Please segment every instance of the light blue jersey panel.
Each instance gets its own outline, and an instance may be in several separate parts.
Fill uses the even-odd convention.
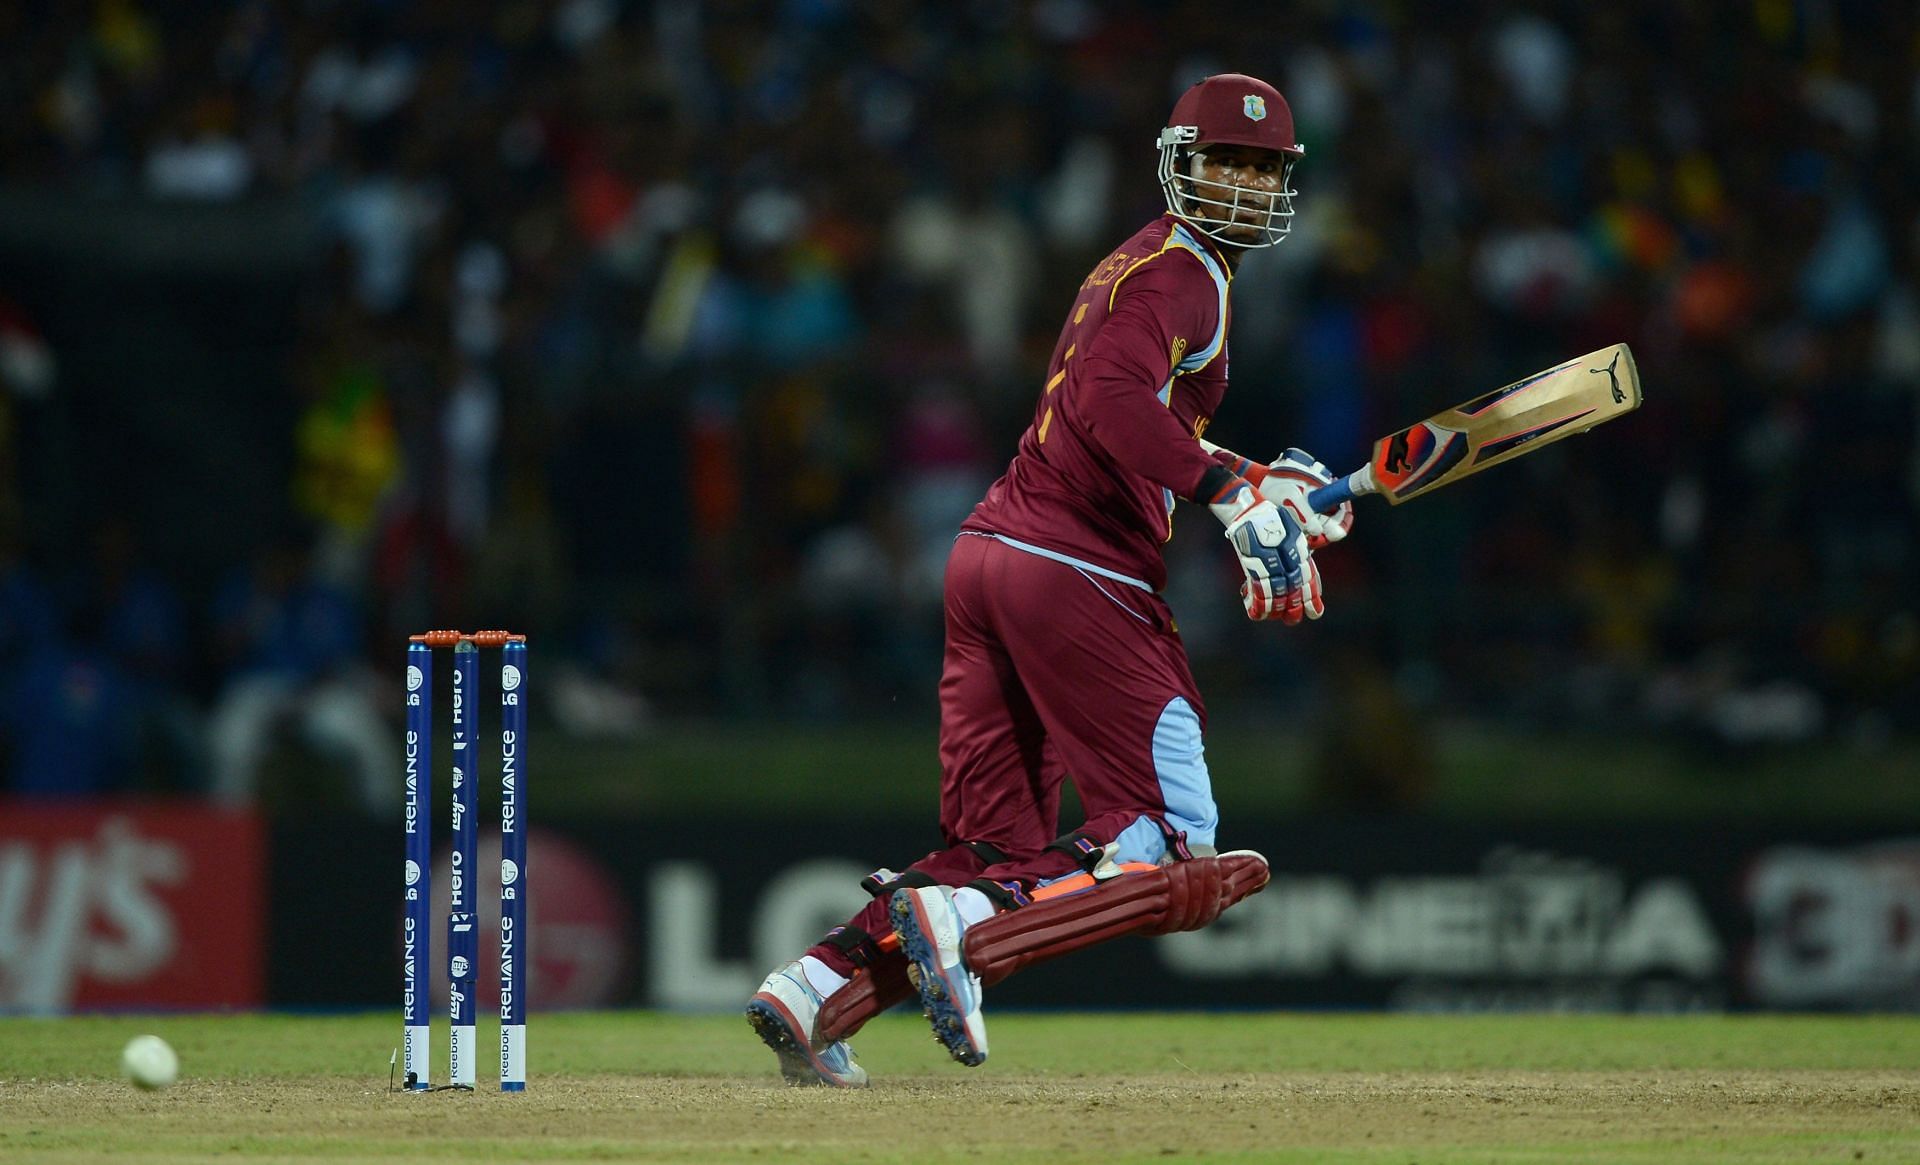
[[[1184,832],[1189,845],[1214,846],[1219,822],[1205,759],[1199,717],[1185,698],[1175,696],[1163,710],[1152,738],[1152,754],[1164,804],[1166,824],[1175,831]],[[1166,857],[1166,839],[1156,822],[1143,816],[1120,835],[1117,861],[1159,863]]]
[[[1176,225],[1174,235],[1169,241],[1188,250],[1198,258],[1214,283],[1217,297],[1216,332],[1208,344],[1189,351],[1175,368],[1176,373],[1189,373],[1203,368],[1224,350],[1227,338],[1228,308],[1230,277],[1222,265],[1184,226]]]
[[[1214,283],[1217,297],[1216,332],[1205,345],[1189,350],[1175,366],[1156,396],[1162,405],[1170,407],[1174,376],[1201,370],[1226,348],[1230,276],[1218,260],[1183,226],[1177,224],[1167,243],[1188,250],[1200,261]],[[1161,492],[1171,531],[1172,515],[1176,499],[1172,491],[1163,487]],[[1200,771],[1204,782],[1205,772],[1203,764]]]

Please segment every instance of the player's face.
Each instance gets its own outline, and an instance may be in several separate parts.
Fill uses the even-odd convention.
[[[1203,198],[1229,205],[1196,204],[1195,213],[1216,222],[1234,224],[1222,232],[1230,239],[1259,242],[1278,193],[1285,188],[1287,160],[1280,151],[1237,145],[1216,144],[1197,147],[1192,163],[1191,176],[1199,182],[1197,193]]]

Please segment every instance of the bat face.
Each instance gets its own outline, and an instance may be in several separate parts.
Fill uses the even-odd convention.
[[[1632,411],[1642,402],[1640,382],[1631,351],[1621,343],[1550,368],[1450,409],[1375,443],[1370,469],[1379,491],[1395,504]]]

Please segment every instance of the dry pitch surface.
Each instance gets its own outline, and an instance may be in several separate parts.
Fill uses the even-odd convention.
[[[557,1016],[535,1027],[534,1079],[526,1095],[386,1092],[385,1063],[396,1025],[388,1017],[0,1020],[0,1160],[554,1160],[874,1162],[1282,1161],[1287,1162],[1920,1162],[1920,1022],[1910,1018],[1782,1019],[1421,1018],[1368,1016],[1004,1016],[995,1027],[994,1061],[975,1072],[944,1062],[911,1016],[886,1017],[858,1041],[877,1086],[861,1093],[785,1088],[740,1020],[621,1014]],[[112,1075],[119,1044],[143,1029],[163,1033],[182,1051],[183,1082],[161,1093],[139,1093]]]

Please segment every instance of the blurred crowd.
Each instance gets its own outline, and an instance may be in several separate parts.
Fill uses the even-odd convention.
[[[928,708],[935,692],[941,563],[955,526],[1010,455],[1073,290],[1089,267],[1160,208],[1151,140],[1179,91],[1212,71],[1257,73],[1287,94],[1306,150],[1293,237],[1248,261],[1236,282],[1232,391],[1209,436],[1254,455],[1300,444],[1339,468],[1359,463],[1373,436],[1562,359],[1625,339],[1638,352],[1648,403],[1637,416],[1402,510],[1364,506],[1354,540],[1324,555],[1330,616],[1309,630],[1242,633],[1229,562],[1203,518],[1185,515],[1173,545],[1173,601],[1215,716],[1270,712],[1283,697],[1321,708],[1328,769],[1358,782],[1418,762],[1420,723],[1454,715],[1671,734],[1729,749],[1836,738],[1869,748],[1920,729],[1920,22],[1911,6],[1863,2],[1420,4],[1331,0],[1270,6],[1136,0],[448,0],[22,1],[0,7],[0,177],[10,186],[231,210],[292,203],[320,226],[286,329],[284,531],[236,553],[216,586],[171,579],[141,553],[163,534],[113,512],[46,529],[20,436],[61,406],[64,359],[26,285],[0,287],[0,647],[12,788],[119,788],[137,771],[242,799],[283,727],[339,757],[372,809],[389,809],[400,637],[430,625],[515,625],[549,644],[550,712],[577,733],[639,734],[656,713],[852,718]]]

